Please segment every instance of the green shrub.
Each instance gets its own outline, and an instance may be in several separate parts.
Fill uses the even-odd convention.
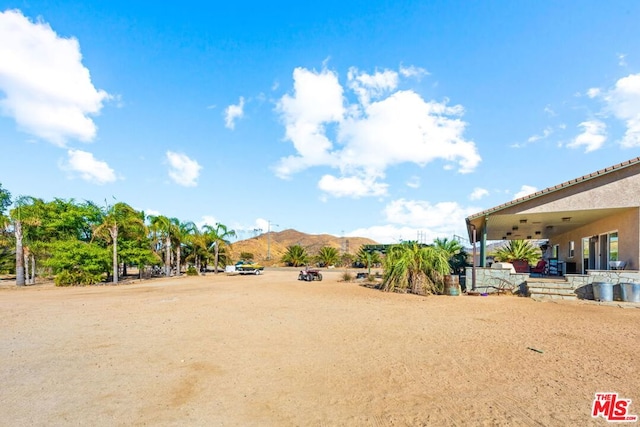
[[[100,282],[102,278],[102,274],[92,274],[88,272],[78,271],[73,271],[63,270],[55,276],[54,280],[55,286],[73,286],[77,285],[81,286],[92,285]]]
[[[189,276],[196,276],[199,274],[194,266],[189,266],[189,267],[186,272],[186,275]]]
[[[354,280],[354,275],[348,271],[345,271],[342,275],[342,281],[346,282],[350,282]]]

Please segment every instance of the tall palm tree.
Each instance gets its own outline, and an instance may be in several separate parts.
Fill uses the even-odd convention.
[[[161,215],[150,217],[151,229],[156,232],[163,242],[164,252],[165,276],[169,277],[171,273],[171,242],[177,234],[177,227],[176,223],[180,223],[177,219],[168,217]]]
[[[203,226],[203,231],[209,242],[209,249],[213,248],[214,252],[214,271],[217,275],[220,254],[222,249],[223,250],[231,244],[229,239],[236,236],[236,232],[233,230],[229,230],[226,225],[217,222],[214,227],[207,225]]]
[[[31,233],[29,227],[35,228],[40,224],[41,206],[44,202],[40,199],[25,196],[17,197],[14,209],[9,213],[13,220],[13,225],[16,242],[16,286],[22,286],[26,285],[25,257],[25,247],[24,249],[25,238]]]
[[[144,222],[139,212],[138,212],[126,203],[119,202],[105,209],[101,224],[94,229],[93,237],[103,239],[112,245],[112,264],[113,272],[112,279],[113,283],[118,283],[118,236],[120,231],[128,231],[132,229],[136,229],[143,231],[145,227]]]
[[[384,272],[382,289],[386,291],[403,290],[409,290],[414,293],[421,293],[430,294],[440,292],[444,282],[444,275],[449,274],[450,270],[447,253],[441,249],[430,246],[425,246],[413,242],[392,246],[388,251],[384,263]]]
[[[174,222],[175,228],[174,230],[175,232],[174,238],[176,246],[176,269],[177,275],[180,275],[181,267],[181,257],[182,253],[181,251],[182,245],[190,242],[192,236],[196,234],[198,231],[196,224],[190,221],[185,222],[181,222],[176,220],[178,222]]]

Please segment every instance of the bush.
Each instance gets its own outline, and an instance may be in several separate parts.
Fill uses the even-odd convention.
[[[189,276],[196,276],[199,274],[194,266],[189,266],[189,267],[186,272],[186,275]]]
[[[354,280],[354,275],[348,271],[345,271],[342,275],[342,281],[346,282],[350,282]]]
[[[63,270],[55,276],[54,280],[55,286],[73,286],[77,285],[81,286],[92,285],[100,282],[102,278],[102,274],[92,274],[88,272],[78,271],[73,271]]]

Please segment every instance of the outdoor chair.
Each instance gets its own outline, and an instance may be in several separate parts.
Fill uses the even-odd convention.
[[[536,266],[531,268],[530,270],[530,274],[532,275],[536,274],[537,275],[543,276],[545,274],[546,268],[546,264],[547,264],[545,260],[539,260]]]

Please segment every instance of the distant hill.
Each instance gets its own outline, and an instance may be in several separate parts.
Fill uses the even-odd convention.
[[[240,253],[245,252],[254,254],[254,260],[269,265],[276,265],[286,252],[288,247],[294,245],[299,245],[303,247],[309,255],[316,255],[320,249],[325,246],[334,247],[341,253],[346,252],[354,254],[359,250],[360,246],[367,244],[378,244],[374,240],[361,237],[339,237],[327,234],[315,235],[303,233],[292,229],[289,229],[278,232],[273,232],[262,234],[258,236],[233,243],[231,247],[231,254],[232,260],[237,261],[240,257]],[[267,261],[267,252],[271,253],[270,254],[271,263]]]

